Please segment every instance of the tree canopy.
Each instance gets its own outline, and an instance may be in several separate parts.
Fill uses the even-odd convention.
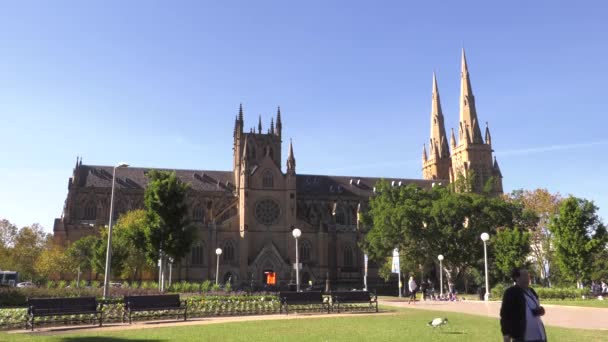
[[[371,228],[366,236],[363,246],[373,260],[384,262],[394,248],[398,248],[401,254],[414,265],[424,264],[428,261],[436,262],[438,254],[444,255],[443,265],[449,277],[457,277],[469,267],[476,264],[483,259],[483,243],[479,236],[484,232],[494,235],[498,227],[513,227],[522,217],[521,208],[498,197],[492,197],[469,193],[454,192],[445,187],[435,187],[431,189],[422,189],[412,185],[401,187],[394,187],[384,180],[376,185],[377,193],[370,201],[369,210],[362,216],[362,223]]]
[[[607,236],[606,229],[597,214],[597,207],[590,201],[570,196],[559,205],[559,213],[551,219],[549,227],[554,237],[553,242],[555,246],[555,254],[561,273],[564,277],[581,285],[583,281],[589,280],[593,266],[593,256],[605,249]]]

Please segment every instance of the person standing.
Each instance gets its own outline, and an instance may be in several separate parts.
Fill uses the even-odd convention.
[[[427,281],[423,280],[422,280],[420,288],[422,295],[422,296],[423,301],[426,301],[427,297],[427,292],[429,287],[429,283]]]
[[[516,268],[512,270],[511,277],[516,283],[506,290],[503,296],[500,312],[500,324],[504,342],[546,342],[547,340],[545,329],[542,321],[540,317],[545,314],[545,310],[540,304],[537,293],[530,286],[530,277],[527,270],[523,268]]]
[[[414,279],[413,276],[410,276],[408,283],[408,287],[410,292],[410,296],[408,302],[408,304],[413,300],[415,304],[416,298],[416,296],[417,284]]]

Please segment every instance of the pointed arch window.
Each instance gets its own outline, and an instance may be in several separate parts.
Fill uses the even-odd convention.
[[[193,220],[196,221],[203,221],[204,213],[203,207],[200,205],[195,205],[193,209]]]
[[[354,250],[352,246],[350,245],[346,245],[343,250],[343,265],[346,267],[352,267],[354,264]]]
[[[225,262],[230,262],[234,261],[235,257],[235,254],[234,245],[232,241],[226,241],[222,252],[222,260]]]
[[[308,240],[303,240],[300,242],[299,249],[299,259],[303,262],[307,262],[311,260],[311,254],[312,249],[311,244]]]
[[[83,219],[88,220],[96,220],[97,208],[95,204],[96,203],[90,202],[88,203],[87,203],[84,209],[84,212]]]
[[[204,263],[204,247],[199,243],[198,243],[192,247],[191,252],[191,264],[194,265],[203,265]]]
[[[268,188],[272,188],[274,184],[273,175],[272,171],[268,170],[266,170],[263,174],[263,187]]]

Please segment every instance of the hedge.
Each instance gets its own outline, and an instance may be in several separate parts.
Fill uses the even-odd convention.
[[[572,287],[565,288],[555,287],[551,288],[539,287],[532,287],[536,292],[541,300],[567,300],[582,299],[584,295],[587,298],[591,296],[591,292],[590,289],[586,288],[581,289]],[[505,289],[511,285],[501,284],[497,284],[491,291],[491,297],[496,300],[501,300],[503,296]]]

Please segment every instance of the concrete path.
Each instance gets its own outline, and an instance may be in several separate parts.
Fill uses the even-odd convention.
[[[571,328],[599,330],[608,330],[608,309],[602,308],[563,306],[547,304],[543,305],[546,310],[546,314],[541,318],[546,325]],[[383,305],[428,310],[455,312],[499,318],[501,302],[497,301],[492,301],[488,302],[478,301],[443,302],[435,301],[417,302],[414,304],[409,304],[405,301],[396,299],[395,300],[383,298],[379,300],[379,304]]]

